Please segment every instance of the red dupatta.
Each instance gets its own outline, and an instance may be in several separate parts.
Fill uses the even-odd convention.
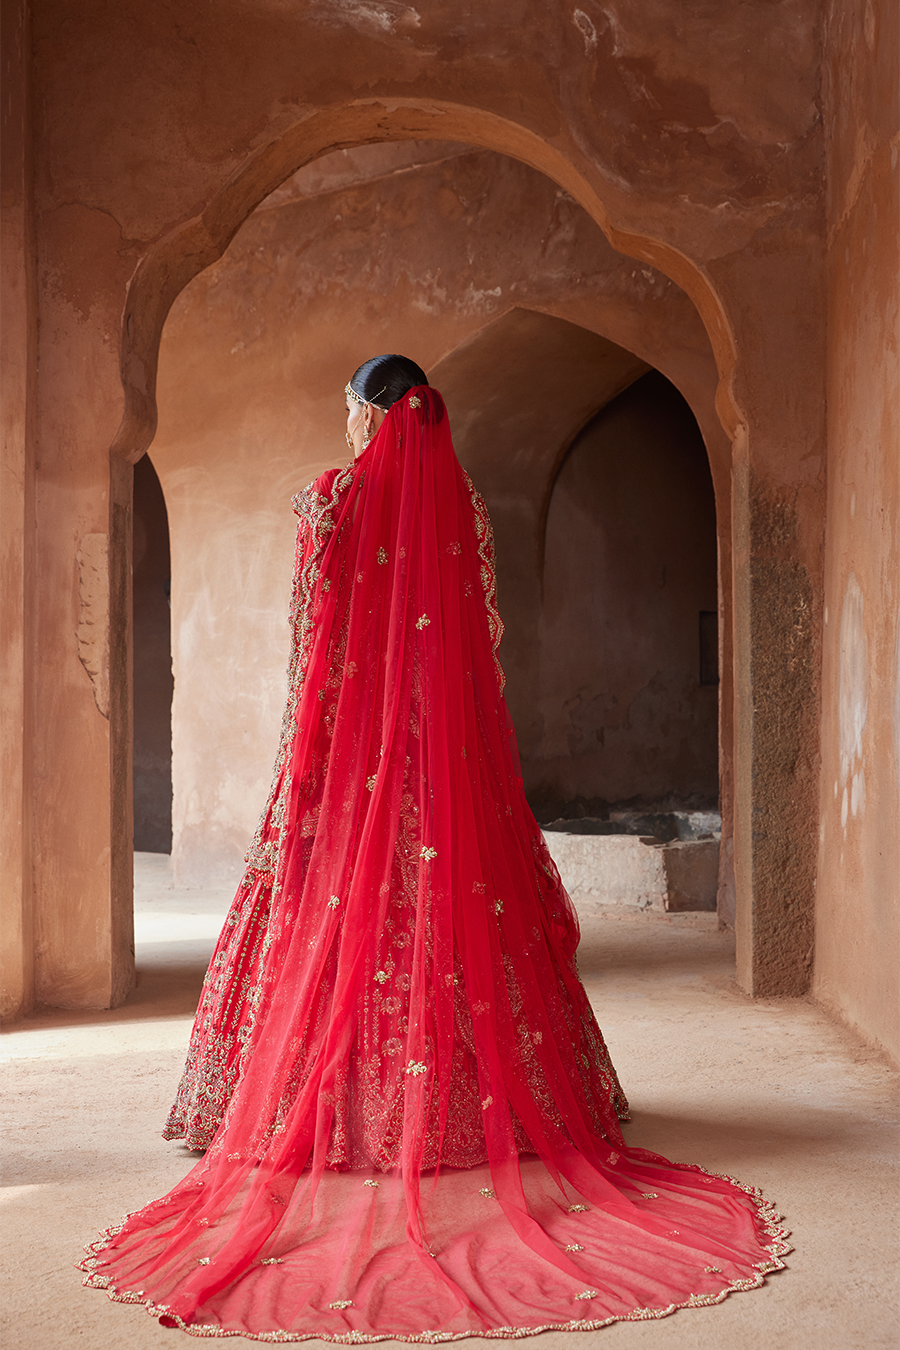
[[[273,789],[220,950],[229,951],[242,914],[255,913],[260,928],[221,1121],[206,1156],[178,1186],[93,1244],[86,1279],[196,1335],[242,1335],[265,1340],[449,1339],[469,1335],[522,1335],[549,1327],[595,1327],[617,1319],[651,1316],[758,1284],[788,1248],[756,1191],[624,1146],[616,1114],[627,1109],[575,969],[578,923],[524,796],[495,650],[500,635],[488,514],[455,457],[441,395],[420,386],[395,403],[366,453],[301,496],[290,691]]]

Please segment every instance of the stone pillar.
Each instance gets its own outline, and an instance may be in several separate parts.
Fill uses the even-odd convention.
[[[14,1],[2,6],[2,152],[0,170],[2,188],[0,270],[3,321],[0,333],[0,426],[2,430],[2,458],[0,462],[0,607],[2,611],[0,738],[2,897],[2,925],[0,929],[0,1010],[5,1018],[13,1018],[28,1010],[33,1000],[33,938],[31,840],[31,734],[33,722],[31,663],[33,652],[34,381],[36,332],[31,149],[30,80],[31,27],[27,3]]]
[[[767,281],[754,289],[767,295],[766,333],[760,332],[758,313],[743,345],[737,340],[736,399],[751,415],[735,432],[733,484],[735,740],[735,856],[737,976],[741,988],[756,996],[802,995],[808,990],[812,963],[816,881],[824,503],[823,290],[818,284],[822,242],[811,231],[804,245],[803,268],[785,249],[779,258],[765,258]],[[753,260],[742,275],[743,285],[753,285]],[[805,276],[802,293],[790,274]]]
[[[34,976],[36,1001],[63,1008],[108,1008],[123,1002],[134,982],[131,858],[130,713],[130,569],[131,465],[109,451],[122,410],[119,341],[127,256],[117,224],[106,213],[73,203],[45,211],[39,225],[38,254],[40,260],[37,416],[35,654],[30,676],[34,690],[33,781]]]

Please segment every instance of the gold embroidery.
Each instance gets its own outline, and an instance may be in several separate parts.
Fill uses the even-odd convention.
[[[484,1187],[479,1190],[479,1194],[486,1198],[496,1198],[494,1189],[488,1187]]]
[[[423,613],[416,622],[415,627],[420,631],[429,626],[431,621],[427,615]]]
[[[437,851],[429,846],[423,846],[420,853],[421,858],[426,861],[431,861],[437,857]]]
[[[373,979],[382,985],[387,981],[389,977],[387,972],[383,970],[380,970],[375,972]]]
[[[341,1310],[351,1306],[353,1306],[353,1301],[349,1299],[344,1300],[337,1300],[328,1304],[329,1309]]]
[[[576,1295],[576,1300],[590,1300],[598,1296],[598,1291],[593,1289],[587,1289]]]
[[[658,1193],[654,1193],[641,1193],[643,1197],[648,1199],[655,1198],[659,1198]]]
[[[366,787],[369,792],[373,791],[377,781],[377,775],[374,774],[366,779]]]
[[[496,563],[493,530],[485,502],[475,487],[469,475],[463,470],[463,476],[468,488],[475,515],[475,530],[478,543],[478,555],[481,560],[480,576],[488,615],[488,622],[500,693],[504,691],[506,678],[498,656],[498,650],[504,631],[504,625],[499,613],[496,598]],[[467,595],[471,593],[467,582],[465,590]]]
[[[284,1262],[283,1258],[270,1257],[261,1259],[260,1265],[272,1265],[283,1264]]]
[[[572,1252],[583,1251],[584,1249],[583,1245],[577,1243],[567,1244],[564,1250],[567,1252]]]
[[[495,900],[494,908],[495,912],[498,916],[502,914],[504,910],[504,907],[502,899]]]
[[[202,1257],[197,1259],[197,1263],[200,1265],[208,1265],[211,1261],[211,1257]]]
[[[417,1062],[411,1059],[407,1066],[407,1072],[414,1076],[419,1076],[425,1074],[427,1071],[427,1065],[422,1062]]]
[[[487,1110],[489,1106],[493,1104],[493,1099],[492,1095],[488,1095],[481,1103],[482,1111]]]
[[[418,396],[414,395],[409,398],[409,405],[411,409],[416,409],[422,406],[422,400]]]
[[[388,563],[388,554],[384,547],[379,547],[377,554],[377,562],[381,565]]]
[[[568,1213],[578,1213],[587,1212],[590,1206],[583,1204],[576,1204],[568,1206]]]
[[[377,1180],[366,1178],[363,1183],[364,1186],[370,1188],[378,1188],[380,1184]]]
[[[713,1273],[720,1274],[722,1273],[721,1268],[710,1266],[704,1267],[705,1273]]]
[[[328,901],[328,907],[335,910],[339,907],[341,902],[339,897],[333,894]]]

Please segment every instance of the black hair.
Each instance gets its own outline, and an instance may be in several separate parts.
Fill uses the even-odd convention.
[[[420,385],[428,385],[428,379],[420,367],[413,360],[397,354],[385,354],[370,359],[361,365],[351,378],[349,384],[359,397],[376,407],[387,410],[410,389]]]

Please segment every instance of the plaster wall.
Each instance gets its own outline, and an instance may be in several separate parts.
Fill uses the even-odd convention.
[[[898,12],[893,4],[859,3],[830,7],[826,70],[830,133],[828,139],[828,423],[829,457],[823,686],[823,757],[814,992],[864,1035],[900,1058],[900,1002],[896,959],[900,944],[900,352],[900,176]]]
[[[620,311],[629,308],[626,336],[652,354],[665,347],[665,362],[707,410],[712,401],[711,363],[701,361],[705,339],[682,292],[647,268],[640,272],[614,253],[584,212],[540,174],[503,157],[457,146],[397,146],[321,161],[283,187],[248,221],[221,262],[201,276],[178,299],[165,329],[160,357],[160,424],[152,452],[167,498],[172,536],[174,858],[178,881],[197,885],[212,876],[235,876],[266,793],[284,696],[287,600],[294,521],[290,495],[329,464],[344,462],[342,385],[362,359],[380,349],[414,354],[446,396],[461,457],[488,498],[497,529],[500,605],[509,626],[502,650],[528,787],[544,788],[540,736],[555,735],[561,711],[558,687],[541,693],[539,612],[543,521],[556,467],[586,418],[648,369],[644,360],[581,326],[519,308],[522,303],[588,316],[596,329],[617,331]],[[631,775],[628,796],[698,795],[716,798],[716,690],[703,690],[701,789],[693,752],[679,777],[665,761],[641,794],[641,773]],[[608,796],[607,782],[623,783],[623,758],[646,766],[654,751],[637,730],[616,748],[614,770],[597,754],[582,756],[580,787],[589,797]],[[714,507],[706,451],[690,413],[686,416],[700,458],[706,606],[716,608]],[[671,759],[683,758],[696,708],[661,690],[657,699],[685,726]],[[673,455],[683,454],[684,404],[672,389]],[[642,435],[655,437],[665,458],[666,414]],[[690,555],[694,547],[690,527],[668,545]],[[689,664],[696,680],[696,615],[692,618]],[[643,522],[649,534],[663,537],[651,512]],[[629,486],[647,503],[647,493],[636,479]],[[618,691],[615,661],[605,674]]]

